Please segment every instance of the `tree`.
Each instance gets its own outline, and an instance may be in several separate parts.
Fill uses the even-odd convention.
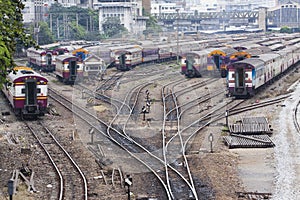
[[[79,40],[83,39],[87,40],[92,39],[92,40],[99,39],[99,21],[98,12],[90,9],[86,9],[74,6],[70,7],[64,7],[57,3],[56,4],[52,4],[49,10],[49,13],[47,21],[50,28],[50,22],[52,23],[51,26],[53,27],[52,32],[56,39],[70,39]]]
[[[39,22],[39,24],[38,41],[39,45],[49,44],[54,42],[54,37],[49,28],[47,23],[45,22]]]
[[[283,26],[282,28],[281,26],[280,33],[292,33],[292,29],[287,26]]]
[[[144,32],[145,34],[152,33],[158,33],[162,31],[161,25],[160,27],[157,23],[157,19],[154,17],[149,13],[147,13],[143,8],[143,15],[149,17],[149,18],[146,22],[146,30]]]
[[[31,36],[27,34],[22,22],[22,14],[21,12],[24,7],[24,5],[21,0],[0,0],[1,7],[0,8],[0,64],[1,64],[0,68],[1,72],[0,84],[1,86],[6,77],[8,70],[14,67],[13,56],[16,50],[17,43],[22,43],[25,47],[30,46],[35,46],[36,44]]]
[[[70,33],[71,38],[75,38],[79,40],[87,39],[86,38],[86,34],[87,36],[86,30],[81,25],[77,25],[76,22],[71,22],[69,25],[72,31]]]
[[[120,34],[127,31],[127,30],[121,23],[120,19],[117,17],[110,17],[106,19],[102,25],[105,36],[109,37],[116,36],[120,36]]]

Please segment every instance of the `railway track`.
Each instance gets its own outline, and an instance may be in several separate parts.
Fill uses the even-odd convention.
[[[55,137],[52,132],[39,121],[35,122],[30,122],[32,123],[25,122],[26,125],[36,139],[43,150],[49,159],[52,165],[56,172],[57,176],[58,183],[54,185],[53,191],[52,191],[50,199],[60,199],[58,200],[67,199],[82,199],[87,200],[88,198],[87,190],[88,186],[86,177],[78,165],[71,156],[64,148]]]
[[[117,72],[111,76],[100,85],[97,87],[95,91],[103,93],[108,90],[110,90],[114,87],[117,86],[118,88],[119,80],[124,74],[124,72],[119,72],[119,71]]]
[[[126,132],[126,127],[125,125],[121,128],[116,129],[116,127],[113,123],[109,124],[101,121],[95,116],[91,116],[92,120],[87,120],[88,122],[95,121],[94,127],[99,132],[104,135],[127,152],[133,157],[135,158],[150,170],[157,178],[166,192],[166,198],[171,199],[176,199],[176,196],[183,197],[184,199],[189,198],[197,198],[197,195],[191,181],[188,178],[192,176],[187,174],[186,168],[189,164],[184,163],[184,157],[180,158],[175,162],[167,162],[158,157],[152,153],[144,146],[133,140]],[[134,98],[130,98],[130,94],[121,101],[119,103],[116,116],[120,114],[124,106],[130,109],[130,112],[122,113],[128,115],[129,119],[133,109],[136,107],[136,103],[134,103],[139,97]],[[214,111],[203,117],[203,120],[206,116],[209,119],[206,125],[210,123],[213,119],[216,120],[223,116],[225,112],[220,112],[220,106]],[[190,135],[185,137],[182,141],[183,154],[185,154],[188,141],[194,136]],[[137,91],[133,92],[131,96],[137,96],[144,90],[143,87],[137,87]],[[177,99],[173,92],[166,95],[173,99]],[[172,112],[176,115],[175,119],[179,119],[180,111]],[[161,169],[165,169],[169,170],[168,175],[162,173]],[[176,131],[180,133],[186,131],[186,127],[178,130]],[[170,184],[166,184],[170,176],[174,180],[169,183]],[[175,100],[171,107],[176,108],[176,100]],[[87,118],[83,114],[78,114],[82,117]],[[222,108],[226,108],[227,104],[224,104]],[[70,110],[78,110],[78,108],[74,109],[70,107]],[[70,105],[73,103],[69,102],[65,103]],[[201,128],[194,132],[196,134]],[[196,123],[200,123],[198,119]],[[126,124],[126,122],[122,122],[122,124]],[[236,107],[237,105],[231,106]],[[169,113],[170,109],[167,113]],[[130,102],[132,103],[125,103]]]
[[[81,107],[77,105],[73,104],[73,102],[69,100],[55,91],[50,89],[50,97],[62,105],[67,109],[72,112],[78,117],[80,118],[92,127],[93,127],[96,132],[101,134],[107,138],[134,158],[141,163],[153,173],[155,177],[157,177],[163,188],[167,191],[163,180],[157,171],[161,170],[160,165],[161,167],[161,160],[147,150],[142,146],[136,143],[129,137],[128,137],[114,128],[110,126],[105,122],[99,119],[88,111]],[[166,197],[170,200],[171,198]],[[109,130],[109,132],[106,131]]]
[[[186,155],[184,154],[183,147],[183,142],[182,137],[180,133],[180,109],[177,103],[177,98],[173,88],[167,88],[168,85],[181,83],[176,82],[172,82],[162,87],[161,96],[162,94],[163,108],[164,112],[162,130],[162,145],[163,157],[165,164],[165,172],[167,180],[166,181],[168,188],[169,192],[173,199],[190,199],[188,198],[199,199],[195,188],[194,183]],[[177,130],[168,131],[168,121],[175,121],[175,126]],[[176,171],[169,169],[169,165],[172,163]],[[174,136],[173,131],[176,132]]]
[[[300,124],[299,120],[300,121],[298,117],[298,114],[300,106],[300,100],[298,100],[298,102],[294,110],[293,117],[293,121],[296,129],[299,135],[300,135]]]

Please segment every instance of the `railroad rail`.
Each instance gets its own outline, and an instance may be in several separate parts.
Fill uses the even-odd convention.
[[[294,110],[293,117],[293,121],[296,129],[298,133],[299,135],[300,133],[300,124],[299,120],[297,116],[299,111],[298,109],[300,106],[300,100],[299,100]]]
[[[118,86],[119,83],[118,82],[120,78],[124,75],[124,72],[120,72],[118,71],[102,83],[101,85],[97,87],[95,91],[99,92],[101,91],[103,93],[108,90],[111,90],[114,86]]]
[[[31,123],[25,122],[26,125],[38,142],[39,144],[46,154],[54,168],[59,178],[59,183],[57,187],[58,193],[52,193],[51,199],[60,199],[58,200],[67,199],[88,199],[88,194],[87,190],[88,186],[86,177],[78,165],[71,156],[64,148],[54,136],[53,133],[40,122],[35,123]]]

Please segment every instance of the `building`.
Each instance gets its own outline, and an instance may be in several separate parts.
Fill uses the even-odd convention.
[[[114,17],[118,17],[120,20],[122,25],[130,32],[134,34],[141,34],[145,29],[146,31],[146,21],[148,18],[142,16],[142,1],[130,2],[126,2],[122,1],[124,2],[98,2],[93,4],[94,9],[98,9],[99,13],[99,32],[103,32],[102,24],[104,23],[107,18]]]
[[[158,2],[153,3],[152,1],[151,6],[151,15],[157,16],[161,14],[165,14],[176,13],[177,6],[176,3],[172,3]]]
[[[279,27],[286,26],[293,28],[299,28],[300,26],[300,5],[296,3],[291,2],[287,2],[289,3],[278,5],[278,6],[268,10],[271,14],[270,15],[272,16],[271,21],[267,22],[270,24],[275,27]]]

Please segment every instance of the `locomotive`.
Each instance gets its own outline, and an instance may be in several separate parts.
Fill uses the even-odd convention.
[[[13,69],[7,76],[8,81],[3,85],[2,90],[5,96],[8,100],[13,109],[14,113],[22,118],[42,116],[47,112],[48,100],[47,93],[48,95],[48,87],[47,89],[48,80],[44,77],[31,69],[32,68],[22,66],[18,66]]]
[[[74,84],[75,81],[80,81],[83,77],[83,61],[79,58],[75,56],[71,55],[60,55],[56,57],[56,69],[54,72],[55,75],[56,73],[57,78],[64,83],[70,84]]]
[[[244,60],[233,63],[228,66],[228,87],[229,95],[234,96],[238,98],[242,98],[254,96],[259,89],[264,86],[268,84],[281,75],[297,63],[299,62],[300,58],[300,44],[298,43],[275,52],[269,52],[261,54],[256,57],[249,58]]]
[[[36,69],[39,70],[47,72],[53,72],[55,69],[55,57],[57,56],[57,52],[52,50],[38,49],[33,48],[29,48],[27,51],[28,66]]]

